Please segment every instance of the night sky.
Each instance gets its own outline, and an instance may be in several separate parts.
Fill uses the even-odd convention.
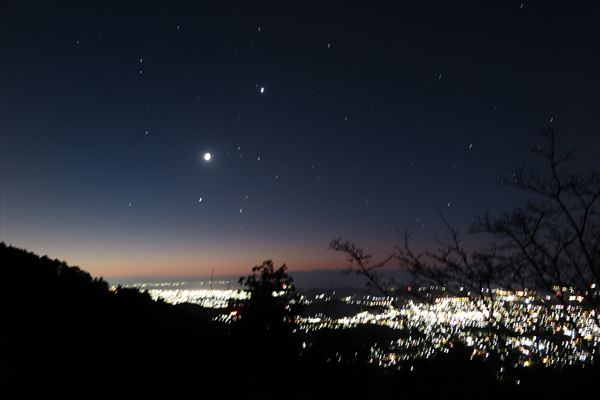
[[[177,276],[246,273],[265,258],[287,263],[292,271],[345,266],[344,257],[328,249],[329,241],[338,236],[354,240],[379,255],[389,251],[398,238],[395,228],[413,231],[416,246],[423,248],[444,234],[436,207],[455,225],[467,228],[475,215],[485,211],[499,212],[516,203],[520,196],[496,181],[532,158],[527,148],[540,142],[538,133],[550,125],[560,128],[564,138],[579,145],[578,166],[598,166],[600,143],[600,13],[597,5],[546,1],[442,2],[245,2],[207,1],[171,2],[49,2],[3,1],[0,13],[0,118],[0,240],[77,265],[97,276]]]

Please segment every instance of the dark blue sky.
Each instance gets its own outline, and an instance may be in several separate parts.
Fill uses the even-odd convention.
[[[357,241],[377,253],[388,251],[396,240],[395,227],[412,231],[421,248],[443,234],[436,206],[456,225],[466,227],[478,212],[504,210],[519,199],[517,194],[495,182],[531,158],[527,148],[540,142],[538,134],[550,124],[561,128],[564,139],[579,144],[578,166],[598,166],[600,98],[599,7],[568,2],[393,2],[223,2],[36,2],[4,1],[1,9],[0,168],[0,234],[3,241],[77,264],[98,276],[174,275],[236,274],[269,257],[288,264],[292,270],[344,266],[343,258],[327,249],[329,240],[339,235]],[[207,150],[213,155],[209,163],[201,159]]]

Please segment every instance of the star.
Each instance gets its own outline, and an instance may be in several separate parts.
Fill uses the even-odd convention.
[[[203,159],[207,162],[211,160],[212,156],[210,152],[206,152],[205,154],[204,152]]]

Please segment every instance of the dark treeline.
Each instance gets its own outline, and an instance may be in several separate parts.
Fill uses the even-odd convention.
[[[0,243],[2,274],[1,302],[2,328],[0,332],[1,360],[1,388],[4,398],[23,398],[33,394],[76,396],[83,398],[106,396],[129,398],[186,395],[202,398],[214,395],[226,398],[397,398],[410,393],[460,393],[471,394],[495,392],[572,390],[574,385],[590,382],[598,369],[527,372],[518,387],[511,383],[496,381],[494,371],[483,363],[469,360],[467,349],[457,349],[447,357],[414,362],[414,370],[391,371],[370,366],[362,362],[336,364],[334,355],[364,351],[369,337],[385,339],[387,334],[364,328],[354,330],[291,335],[286,329],[266,329],[264,324],[223,324],[212,322],[213,312],[191,304],[174,305],[153,301],[148,294],[133,289],[119,288],[110,292],[107,283],[76,267]],[[299,352],[301,341],[311,341],[311,351]]]

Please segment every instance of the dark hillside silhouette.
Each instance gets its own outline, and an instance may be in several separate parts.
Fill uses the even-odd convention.
[[[175,306],[152,300],[148,294],[126,288],[109,289],[107,283],[76,267],[0,243],[0,257],[3,271],[1,296],[3,328],[0,332],[1,363],[0,378],[3,394],[17,393],[19,398],[35,395],[89,398],[135,398],[165,396],[180,396],[236,398],[279,398],[302,399],[325,398],[397,398],[399,393],[407,394],[413,392],[435,394],[493,389],[499,392],[513,393],[517,387],[512,384],[496,381],[493,372],[485,364],[469,362],[466,350],[457,349],[448,356],[413,362],[412,369],[386,370],[357,361],[336,363],[337,354],[348,355],[367,350],[365,344],[370,340],[388,340],[391,332],[367,329],[340,331],[323,331],[313,334],[296,333],[293,338],[285,329],[271,331],[267,336],[262,323],[222,325],[211,321],[212,313],[192,304]],[[264,272],[269,279],[256,281],[255,291],[267,288],[259,282],[291,283],[284,269],[274,269],[268,264],[252,272]],[[539,392],[538,381],[554,392],[559,386],[549,384],[546,377],[554,375],[540,371],[529,371],[527,380],[522,386]],[[597,370],[560,372],[574,381],[586,382]],[[302,341],[311,342],[311,348],[301,353],[295,345]],[[273,301],[257,296],[254,301]],[[432,378],[441,385],[429,385]]]
[[[2,345],[3,381],[19,386],[22,392],[43,390],[49,393],[70,393],[107,394],[117,391],[125,396],[146,393],[187,393],[190,383],[197,381],[198,369],[189,369],[192,359],[199,364],[205,363],[215,368],[201,368],[204,381],[218,383],[220,378],[216,372],[223,369],[217,350],[228,346],[223,340],[226,335],[207,320],[189,317],[189,311],[182,308],[151,300],[149,296],[136,290],[119,288],[111,293],[105,281],[91,277],[88,273],[59,261],[40,256],[1,243],[0,249],[3,271],[2,309],[3,313]]]

